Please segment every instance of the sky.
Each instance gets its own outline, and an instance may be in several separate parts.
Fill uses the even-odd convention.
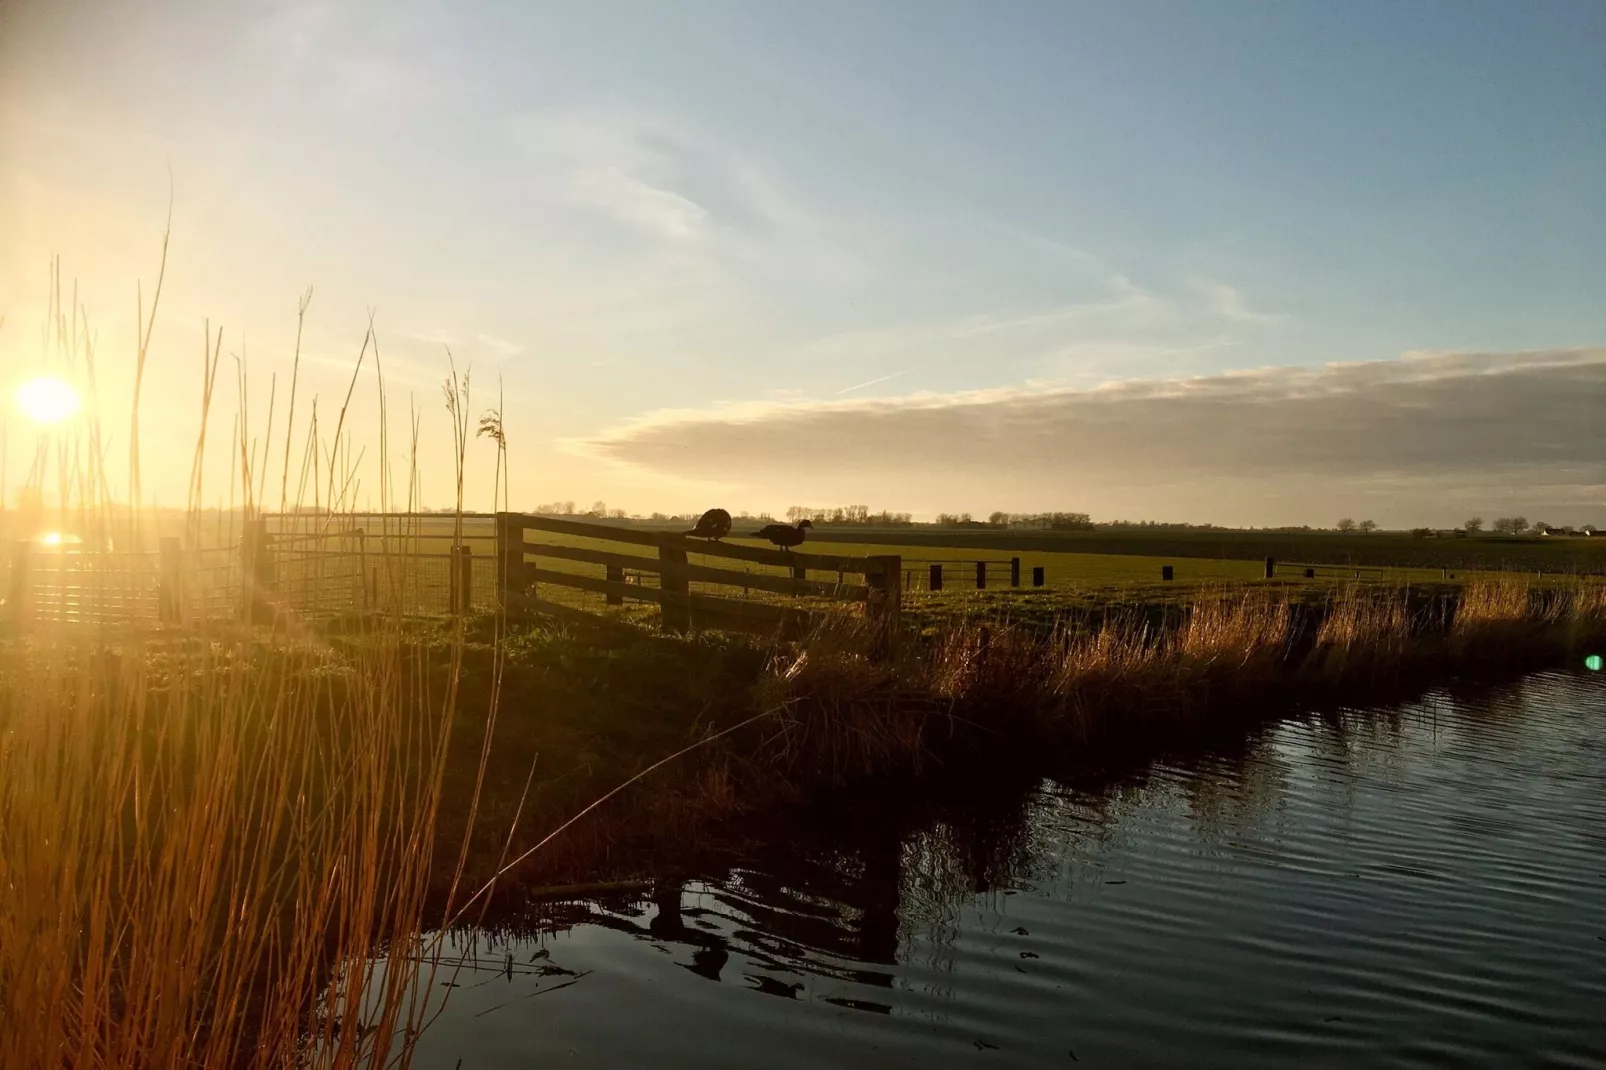
[[[502,406],[515,509],[566,498],[644,513],[856,504],[911,513],[1070,510],[1115,517],[1241,524],[1328,524],[1345,514],[1402,527],[1521,512],[1553,523],[1606,522],[1606,4],[1589,2],[843,3],[241,3],[0,0],[0,388],[47,369],[84,378],[41,340],[54,256],[96,339],[96,396],[114,472],[127,447],[139,295],[150,304],[171,200],[171,241],[141,399],[143,494],[182,505],[199,427],[207,324],[224,353],[205,464],[208,501],[226,495],[239,374],[265,485],[278,486],[299,301],[310,286],[292,436],[300,451],[316,394],[321,435],[330,436],[345,397],[360,503],[377,505],[380,391],[371,348],[352,379],[371,316],[384,377],[392,471],[414,466],[427,504],[451,502],[456,474],[441,386],[450,359],[470,371],[471,413]],[[467,505],[491,506],[496,453],[484,438],[468,445]],[[16,458],[37,431],[13,414],[5,431]]]

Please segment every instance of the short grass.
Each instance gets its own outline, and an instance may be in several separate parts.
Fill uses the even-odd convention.
[[[1067,533],[969,532],[946,529],[900,529],[897,533],[864,531],[861,540],[848,539],[841,529],[812,534],[803,551],[846,556],[901,555],[907,611],[926,618],[1007,617],[1018,620],[1048,619],[1060,612],[1111,605],[1183,602],[1202,588],[1249,585],[1301,590],[1312,596],[1357,579],[1394,586],[1482,580],[1520,574],[1529,580],[1560,581],[1571,573],[1558,546],[1573,554],[1594,553],[1596,540],[1419,540],[1397,535],[1276,536],[1285,542],[1260,542],[1256,533],[1191,533]],[[371,570],[388,568],[385,552],[425,556],[409,559],[407,601],[424,613],[444,610],[448,583],[445,557],[458,523],[445,515],[409,519],[365,518],[363,540],[330,541],[327,546],[349,554],[360,545]],[[495,539],[490,517],[465,517],[460,538],[474,556],[474,603],[485,608],[495,604]],[[646,624],[659,611],[650,603],[630,601],[623,607],[607,607],[604,595],[548,583],[537,590],[541,598]],[[601,549],[641,559],[644,569],[627,577],[647,588],[657,587],[654,548],[547,532],[528,532],[527,541]],[[828,608],[831,599],[800,599],[728,585],[693,582],[692,592],[763,602],[790,602]],[[786,569],[692,552],[690,563],[748,575],[784,576]],[[603,566],[532,556],[527,560],[553,571],[602,579]],[[1512,547],[1547,553],[1551,572],[1510,570]],[[1264,579],[1264,557],[1243,556],[1248,550],[1282,549],[1284,566],[1272,582]],[[335,570],[334,586],[356,590],[348,560]],[[931,565],[943,566],[943,590],[930,591]],[[1319,565],[1314,580],[1286,566],[1294,562]],[[1020,558],[1020,587],[1011,587],[1009,559]],[[1188,554],[1129,552],[1143,546],[1192,551]],[[732,545],[767,546],[763,541],[737,537],[725,541]],[[976,562],[985,562],[986,587],[977,589]],[[1107,547],[1121,542],[1124,552],[1084,552],[1084,548]],[[291,540],[281,550],[289,556],[308,543]],[[1032,587],[1033,569],[1044,569],[1044,587]],[[1453,543],[1472,548],[1423,548],[1422,543]],[[848,586],[863,582],[852,574],[839,577]],[[810,579],[836,579],[833,574],[812,572]],[[1164,566],[1173,568],[1173,580],[1161,580]],[[1364,555],[1334,548],[1366,548]],[[968,544],[942,545],[944,537]],[[1435,552],[1448,563],[1431,564]],[[1204,554],[1212,548],[1233,553]]]
[[[1262,561],[1267,557],[1288,561],[1343,565],[1383,566],[1406,569],[1536,573],[1606,573],[1606,537],[1509,537],[1484,534],[1468,538],[1416,538],[1401,532],[1352,533],[1322,532],[1107,530],[1057,532],[1026,529],[946,528],[853,529],[842,527],[821,527],[810,536],[815,543],[847,543],[919,548],[925,554],[957,548],[969,555],[1054,554],[1119,555],[1166,559]]]

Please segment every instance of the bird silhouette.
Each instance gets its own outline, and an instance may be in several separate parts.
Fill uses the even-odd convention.
[[[750,537],[766,539],[783,549],[789,549],[802,543],[806,536],[806,529],[814,527],[810,519],[803,519],[795,527],[782,524],[768,524]]]
[[[732,526],[732,516],[724,509],[716,508],[707,511],[700,517],[695,527],[685,533],[686,536],[704,538],[716,541],[721,539],[730,533]]]

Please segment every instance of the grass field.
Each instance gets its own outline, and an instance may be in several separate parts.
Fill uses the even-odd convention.
[[[1416,538],[1401,532],[1350,534],[1334,532],[1286,533],[1255,531],[1171,531],[1107,530],[1054,532],[1019,529],[966,529],[923,527],[891,529],[857,529],[822,527],[811,534],[811,541],[906,548],[963,550],[970,554],[1076,554],[1132,556],[1172,560],[1262,561],[1268,556],[1279,560],[1341,565],[1385,566],[1405,569],[1507,572],[1564,572],[1598,574],[1606,571],[1606,538],[1477,535],[1469,538]]]
[[[1251,532],[1130,532],[1050,533],[913,528],[878,531],[827,529],[811,533],[803,552],[856,556],[899,554],[904,560],[905,607],[922,616],[1008,615],[1027,620],[1050,616],[1059,608],[1184,601],[1202,587],[1253,585],[1319,592],[1357,580],[1399,586],[1455,582],[1513,574],[1546,583],[1581,574],[1598,574],[1606,563],[1606,539],[1416,539],[1396,534],[1348,535],[1267,535]],[[409,563],[410,603],[427,612],[444,605],[448,582],[445,560],[457,521],[444,515],[409,518],[364,518],[364,551],[371,562],[382,562],[384,551],[422,555]],[[495,603],[495,543],[491,518],[474,516],[462,519],[461,538],[474,557],[474,603],[487,608]],[[641,573],[627,568],[627,579],[648,588],[657,587],[655,548],[531,530],[527,542],[605,550],[643,561]],[[603,594],[546,583],[537,592],[545,599],[643,622],[657,615],[656,606],[634,601],[609,609]],[[770,603],[791,602],[824,607],[830,599],[802,599],[734,586],[692,581],[691,592]],[[691,552],[688,563],[758,577],[784,577],[787,569]],[[606,575],[603,566],[534,555],[528,560],[542,569],[600,580]],[[1274,581],[1264,579],[1264,559],[1269,550],[1285,564]],[[928,589],[931,564],[943,565],[944,587],[939,594]],[[1020,588],[1010,587],[1009,558],[1020,557]],[[1306,579],[1291,563],[1320,565],[1316,579]],[[976,562],[986,561],[986,590],[976,588]],[[768,547],[762,540],[727,538],[729,546]],[[1044,569],[1045,587],[1032,588],[1032,571]],[[292,539],[282,545],[286,555],[305,544]],[[647,525],[620,523],[621,531],[641,531]],[[836,574],[811,572],[810,579],[836,580]],[[849,586],[863,581],[847,574],[840,580]],[[1162,581],[1164,566],[1172,567],[1174,579]],[[328,543],[349,553],[354,543]]]

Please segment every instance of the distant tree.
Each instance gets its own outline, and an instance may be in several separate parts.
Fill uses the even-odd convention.
[[[628,516],[626,510],[619,508],[615,508],[609,515],[614,519],[626,519]]]
[[[1089,514],[1081,512],[1056,512],[1046,515],[1047,525],[1051,530],[1092,530],[1094,525]]]
[[[1375,532],[1379,526],[1375,521],[1369,519],[1359,522],[1356,529],[1362,533],[1368,533]]]
[[[1352,518],[1344,517],[1339,520],[1336,525],[1336,529],[1340,532],[1348,533],[1356,530],[1357,524]]]
[[[1480,532],[1484,525],[1484,520],[1480,517],[1475,516],[1466,520],[1463,525],[1465,530],[1470,534],[1476,534]]]
[[[1434,536],[1433,529],[1424,527],[1412,528],[1410,533],[1413,538],[1424,539]]]
[[[1000,527],[1007,526],[1009,522],[1010,518],[1008,513],[1001,511],[994,511],[989,516],[987,521],[990,525]]]
[[[1520,515],[1512,518],[1512,534],[1516,535],[1520,535],[1526,532],[1530,529],[1530,525],[1526,518]]]

